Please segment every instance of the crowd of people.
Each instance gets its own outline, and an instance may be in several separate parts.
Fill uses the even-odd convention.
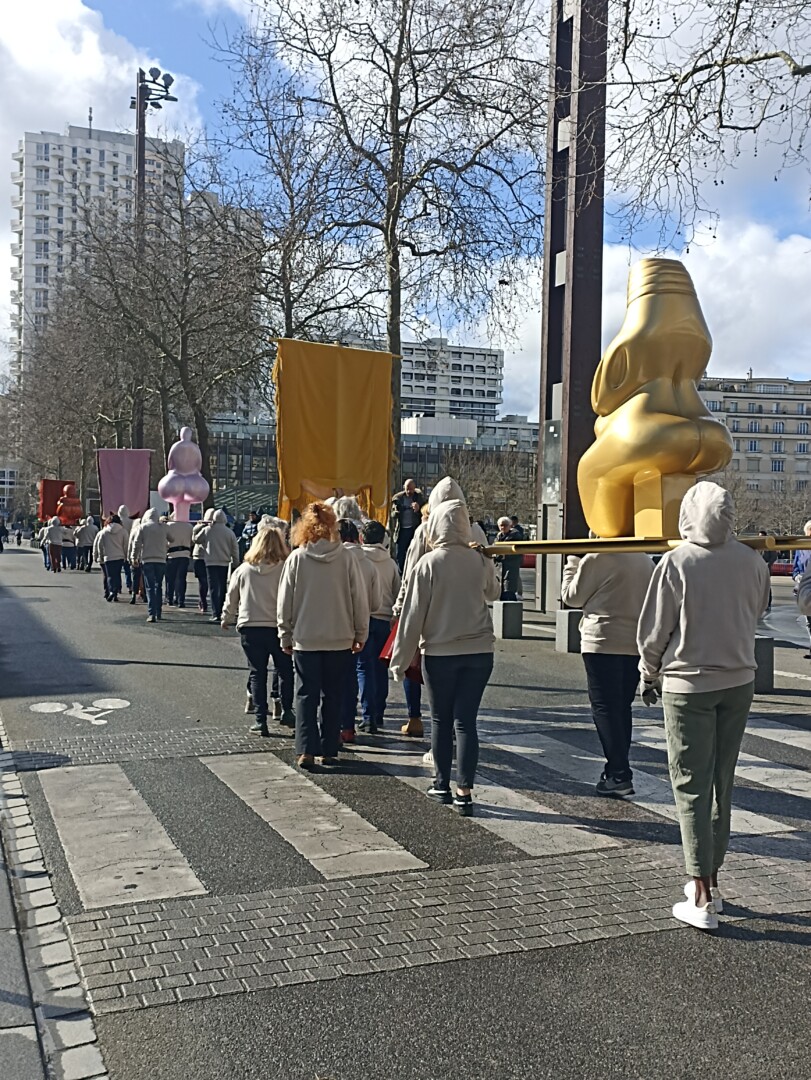
[[[189,567],[198,582],[198,609],[225,630],[236,627],[248,666],[245,711],[255,714],[252,730],[261,737],[271,735],[270,722],[294,733],[297,766],[305,770],[337,767],[342,746],[355,741],[357,729],[374,734],[384,727],[390,681],[402,682],[408,713],[403,735],[423,736],[421,689],[426,684],[431,702],[431,751],[426,756],[435,773],[427,796],[470,816],[479,754],[477,715],[494,666],[494,639],[490,603],[520,595],[520,554],[491,559],[482,527],[472,520],[459,483],[447,476],[425,497],[412,480],[395,497],[392,532],[364,516],[355,498],[342,496],[309,504],[293,523],[252,513],[239,542],[221,510],[208,510],[197,524],[163,518],[153,509],[134,522],[124,505],[97,531],[91,517],[69,531],[54,518],[40,533],[46,567],[89,570],[95,559],[102,567],[106,600],[117,603],[125,579],[132,604],[144,590],[150,623],[161,621],[163,602],[184,608]],[[599,553],[567,558],[562,582],[562,602],[581,611],[581,648],[593,718],[606,760],[595,793],[626,799],[634,794],[631,762],[632,706],[639,687],[646,705],[662,700],[670,771],[689,880],[672,914],[699,929],[714,929],[724,905],[718,879],[729,841],[733,777],[754,691],[756,624],[770,604],[770,569],[758,553],[734,539],[732,496],[716,484],[701,481],[684,496],[680,518],[681,544],[655,565],[647,554]],[[516,543],[524,534],[516,518],[499,519],[497,539]],[[807,572],[798,583],[800,609],[811,618],[811,576]]]

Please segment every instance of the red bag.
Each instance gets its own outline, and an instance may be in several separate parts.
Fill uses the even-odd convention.
[[[404,677],[423,685],[423,680],[421,668],[421,655],[418,649],[414,658],[405,673]],[[396,621],[380,653],[379,659],[389,665],[393,652],[393,646],[398,626],[398,621]]]

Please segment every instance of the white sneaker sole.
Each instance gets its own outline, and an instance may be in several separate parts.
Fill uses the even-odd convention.
[[[719,889],[712,889],[712,895],[713,903],[717,915],[722,914],[724,909],[723,901],[723,897]],[[694,900],[695,896],[695,887],[693,881],[688,881],[684,887],[684,894],[688,900]]]
[[[717,914],[714,909],[712,904],[707,905],[707,908],[699,908],[690,900],[686,900],[673,905],[672,912],[674,918],[699,930],[708,931],[716,930],[719,926]]]

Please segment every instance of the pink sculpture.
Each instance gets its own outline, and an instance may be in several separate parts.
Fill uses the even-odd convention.
[[[168,473],[158,482],[158,492],[165,501],[173,505],[175,521],[189,521],[189,505],[204,502],[210,492],[209,484],[201,474],[202,456],[198,446],[192,441],[192,428],[182,427],[179,438],[170,449],[167,459]]]

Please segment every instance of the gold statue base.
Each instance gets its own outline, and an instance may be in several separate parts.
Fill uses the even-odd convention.
[[[660,537],[678,536],[679,532],[678,526],[681,503],[688,490],[695,485],[696,479],[695,475],[679,474],[657,475],[634,481],[634,536],[639,537]]]

